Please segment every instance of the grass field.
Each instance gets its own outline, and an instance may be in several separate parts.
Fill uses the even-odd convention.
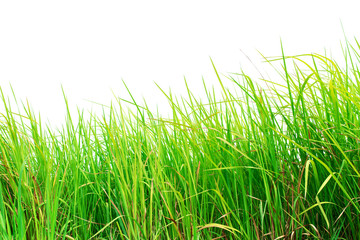
[[[355,40],[354,45],[347,42],[343,47],[345,66],[341,66],[332,59],[316,54],[267,59],[269,64],[280,63],[278,79],[266,80],[253,79],[244,73],[221,79],[214,65],[214,69],[222,90],[222,96],[215,96],[215,90],[203,84],[208,98],[200,100],[189,88],[188,96],[180,98],[163,91],[172,109],[171,117],[163,118],[149,110],[146,104],[141,106],[131,96],[128,103],[121,101],[108,107],[103,116],[92,115],[88,120],[79,112],[79,121],[73,122],[69,113],[62,128],[56,131],[44,126],[28,105],[24,105],[25,114],[21,114],[10,107],[6,92],[1,94],[5,111],[0,115],[0,239],[196,239],[360,239],[360,233],[360,54],[360,44]],[[224,81],[232,81],[237,87],[229,90],[224,87]],[[131,102],[136,111],[130,111],[124,106]]]

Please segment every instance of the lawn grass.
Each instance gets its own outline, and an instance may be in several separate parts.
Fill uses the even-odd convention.
[[[269,65],[278,62],[281,66],[276,84],[266,80],[266,88],[243,72],[223,79],[213,66],[223,92],[221,97],[215,96],[215,90],[203,85],[207,95],[206,103],[188,88],[188,96],[179,98],[163,91],[172,109],[171,118],[163,118],[149,110],[146,104],[140,105],[130,96],[130,101],[136,108],[135,112],[127,110],[123,101],[111,105],[103,116],[94,116],[86,120],[80,110],[77,122],[73,122],[69,112],[62,128],[56,131],[42,124],[28,105],[24,105],[25,115],[12,109],[6,95],[2,91],[2,101],[5,111],[0,115],[0,239],[228,239],[360,239],[360,233],[360,177],[360,46],[356,39],[353,45],[347,41],[343,47],[345,66],[341,67],[333,59],[317,54],[266,59]],[[223,81],[232,81],[236,88],[226,89]]]

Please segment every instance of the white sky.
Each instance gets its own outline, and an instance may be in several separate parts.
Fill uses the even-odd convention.
[[[80,1],[76,0],[48,1],[12,1],[0,1],[0,85],[6,95],[11,96],[10,84],[12,85],[19,100],[28,99],[35,112],[40,112],[42,117],[57,125],[63,122],[65,114],[65,106],[61,89],[62,84],[73,111],[76,106],[88,110],[97,108],[86,100],[107,104],[114,99],[113,94],[126,99],[130,99],[123,86],[121,79],[125,81],[135,97],[141,103],[143,96],[152,107],[158,104],[160,111],[166,112],[165,99],[154,83],[154,81],[166,90],[170,87],[175,94],[185,94],[184,75],[194,93],[203,93],[202,75],[209,86],[216,84],[216,78],[209,57],[212,58],[219,72],[225,75],[229,72],[240,72],[240,68],[250,73],[255,73],[254,68],[240,50],[246,53],[259,68],[263,69],[257,49],[266,56],[277,56],[281,55],[280,36],[287,55],[316,52],[324,54],[324,49],[331,50],[335,59],[341,52],[340,42],[344,39],[341,22],[349,39],[360,36],[360,15],[355,1],[324,1],[320,0],[304,1],[249,0],[239,1],[202,1],[198,0],[184,1],[105,1]]]

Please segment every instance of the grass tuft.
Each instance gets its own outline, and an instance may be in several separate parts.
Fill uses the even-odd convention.
[[[167,119],[151,112],[146,104],[138,104],[127,87],[131,100],[119,101],[117,106],[112,104],[103,116],[92,115],[87,120],[79,110],[78,122],[74,122],[68,110],[67,119],[61,129],[56,131],[44,126],[27,104],[23,104],[24,114],[13,110],[3,91],[1,96],[4,109],[0,117],[0,239],[225,239],[360,239],[360,184],[360,64],[359,43],[352,45],[347,41],[343,47],[345,67],[341,67],[335,60],[318,54],[307,54],[296,56],[285,56],[283,49],[281,58],[264,58],[269,65],[280,64],[278,80],[263,79],[261,84],[243,72],[226,77],[235,85],[231,90],[227,89],[212,60],[212,64],[222,90],[222,98],[215,97],[215,90],[203,85],[208,99],[198,99],[185,82],[188,90],[188,98],[178,98],[160,88],[172,108],[171,117]],[[136,107],[135,111],[124,110],[125,103]],[[68,103],[64,94],[67,109]]]

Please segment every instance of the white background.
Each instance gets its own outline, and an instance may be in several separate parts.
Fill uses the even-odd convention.
[[[349,40],[360,36],[360,13],[355,1],[289,1],[266,0],[262,1],[245,0],[241,1],[202,1],[198,0],[184,1],[159,0],[143,1],[73,1],[15,1],[0,1],[0,86],[6,96],[11,96],[10,83],[19,101],[28,99],[33,109],[52,124],[59,125],[64,121],[65,107],[61,89],[62,84],[68,99],[73,113],[77,106],[82,109],[99,111],[98,107],[87,100],[109,105],[114,96],[130,99],[122,83],[122,78],[140,104],[143,96],[150,106],[159,106],[159,112],[166,113],[165,99],[154,83],[158,83],[165,90],[171,88],[174,93],[185,95],[184,76],[192,90],[200,96],[203,92],[202,77],[209,86],[216,85],[216,77],[210,61],[210,56],[221,74],[228,75],[229,71],[239,73],[242,69],[246,72],[256,74],[255,68],[249,62],[243,52],[248,55],[259,69],[264,68],[259,51],[267,57],[281,55],[280,39],[281,37],[286,55],[330,51],[335,58],[341,57],[340,41],[345,40],[341,23]]]

